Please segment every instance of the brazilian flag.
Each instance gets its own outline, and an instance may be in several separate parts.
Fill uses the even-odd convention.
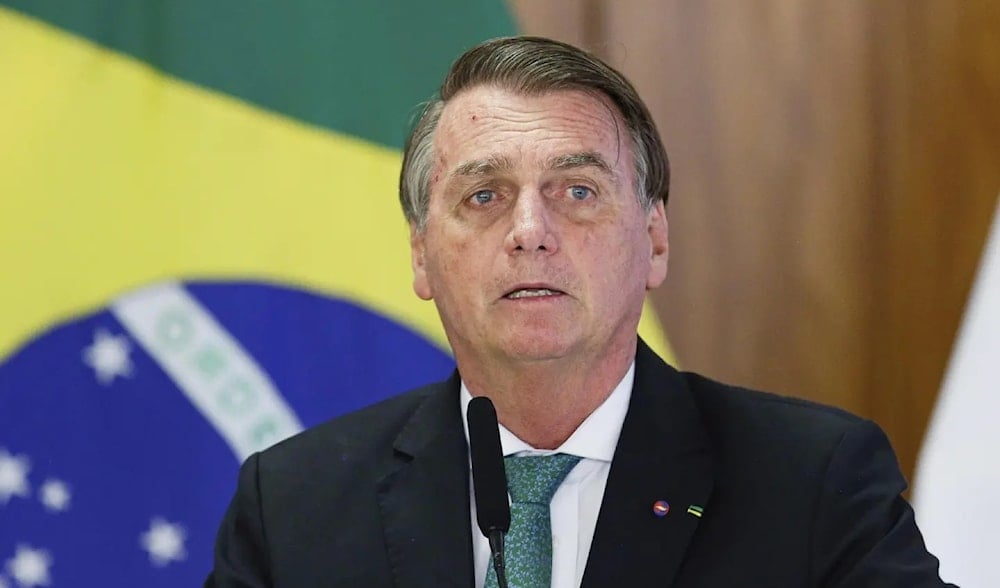
[[[176,0],[0,0],[0,539],[0,588],[198,586],[209,568],[215,529],[234,487],[237,466],[244,457],[310,425],[446,375],[454,368],[434,307],[411,294],[407,229],[395,197],[401,146],[417,104],[431,96],[452,59],[482,39],[514,33],[512,18],[499,0],[415,2]],[[666,346],[651,312],[644,314],[643,336],[662,351]]]

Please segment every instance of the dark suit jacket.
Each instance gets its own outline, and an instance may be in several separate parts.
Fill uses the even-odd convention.
[[[920,587],[941,586],[936,558],[927,553],[909,506],[899,495],[906,485],[886,437],[875,424],[830,407],[727,386],[668,366],[640,341],[633,393],[607,483],[583,583],[586,587]],[[237,491],[218,534],[214,571],[206,587],[471,587],[473,583],[468,456],[459,405],[459,376],[445,382],[427,386],[312,429],[248,459],[241,470]],[[671,506],[665,518],[654,516],[651,505],[662,498]],[[704,507],[701,518],[687,512],[690,505]]]

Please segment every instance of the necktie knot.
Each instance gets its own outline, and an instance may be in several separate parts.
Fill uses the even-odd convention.
[[[505,457],[505,464],[509,492],[513,503],[530,503],[543,505],[547,508],[555,492],[575,465],[580,461],[579,457],[566,454],[554,454],[545,456]]]

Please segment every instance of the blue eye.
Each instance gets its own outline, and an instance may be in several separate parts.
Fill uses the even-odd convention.
[[[471,197],[475,204],[486,204],[492,201],[496,196],[494,191],[490,190],[481,190],[474,193]]]
[[[570,195],[573,199],[578,200],[584,200],[591,196],[594,193],[591,189],[584,186],[571,186],[569,190],[570,190]]]

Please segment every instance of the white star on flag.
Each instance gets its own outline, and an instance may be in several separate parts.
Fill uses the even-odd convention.
[[[5,448],[0,448],[0,504],[6,505],[12,496],[29,497],[29,488],[27,476],[31,466],[28,457],[11,455]]]
[[[49,568],[52,564],[52,559],[47,551],[40,549],[34,549],[26,545],[18,545],[15,556],[6,562],[6,568],[20,588],[34,588],[38,586],[48,586],[52,583],[49,574]]]
[[[56,479],[49,479],[44,482],[40,489],[41,501],[47,510],[54,512],[60,512],[68,509],[71,501],[71,494],[66,483]]]
[[[117,377],[126,377],[131,375],[133,367],[129,354],[132,346],[125,335],[112,335],[103,329],[97,329],[94,334],[94,341],[90,346],[84,349],[83,358],[84,362],[95,370],[95,374],[99,382],[103,385],[109,385]]]
[[[140,542],[144,549],[149,552],[150,559],[155,565],[163,567],[172,561],[183,561],[186,557],[184,542],[186,538],[186,533],[183,527],[177,524],[172,524],[158,517],[151,520],[150,529],[141,535]]]

